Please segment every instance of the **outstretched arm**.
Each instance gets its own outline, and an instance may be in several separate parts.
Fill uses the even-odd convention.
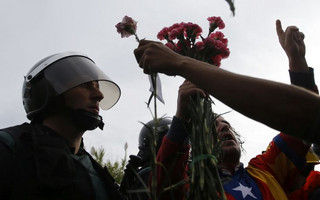
[[[267,80],[237,74],[215,67],[207,63],[177,54],[159,42],[143,40],[140,43],[138,48],[134,52],[140,67],[147,73],[153,73],[157,72],[169,75],[178,75],[183,77],[192,82],[227,105],[249,117],[273,128],[289,134],[301,134],[296,136],[305,139],[311,140],[309,136],[311,130],[315,125],[319,113],[320,105],[320,98],[316,95],[308,91],[298,87]]]

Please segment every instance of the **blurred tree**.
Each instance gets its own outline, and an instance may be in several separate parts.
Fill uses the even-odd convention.
[[[103,147],[102,146],[98,149],[97,150],[93,147],[92,147],[90,152],[94,159],[103,167],[107,167],[111,175],[113,176],[117,183],[121,183],[124,173],[124,169],[127,163],[127,151],[128,145],[126,142],[124,146],[125,154],[124,156],[119,163],[118,161],[113,162],[110,160],[105,161],[107,162],[102,161],[104,160],[105,151]]]

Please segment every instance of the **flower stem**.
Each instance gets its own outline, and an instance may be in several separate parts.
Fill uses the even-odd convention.
[[[153,139],[151,147],[151,151],[153,158],[152,162],[151,163],[152,176],[151,189],[152,193],[151,195],[153,200],[156,200],[157,196],[157,177],[156,162],[157,162],[156,158],[156,154],[157,138],[156,140],[158,122],[157,111],[157,89],[156,82],[157,74],[153,74],[151,75],[152,85],[154,89],[153,93],[154,101],[154,122]]]
[[[134,34],[135,38],[138,43],[140,42],[140,40],[137,34],[135,32]]]

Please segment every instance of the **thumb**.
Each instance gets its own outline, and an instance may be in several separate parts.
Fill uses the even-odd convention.
[[[282,26],[281,22],[278,18],[278,20],[276,20],[276,30],[280,44],[282,44],[284,40],[284,34],[285,34],[283,29]]]

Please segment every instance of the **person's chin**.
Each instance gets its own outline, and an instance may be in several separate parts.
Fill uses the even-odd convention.
[[[240,149],[238,145],[237,144],[227,143],[228,144],[224,144],[222,147],[223,154],[227,156],[233,156],[237,154],[241,155],[240,154]]]
[[[93,109],[87,109],[87,111],[97,115],[99,115],[99,110],[97,109],[91,108]]]
[[[238,144],[233,140],[225,140],[224,142],[223,140],[222,146],[225,147],[234,146],[238,146]]]

